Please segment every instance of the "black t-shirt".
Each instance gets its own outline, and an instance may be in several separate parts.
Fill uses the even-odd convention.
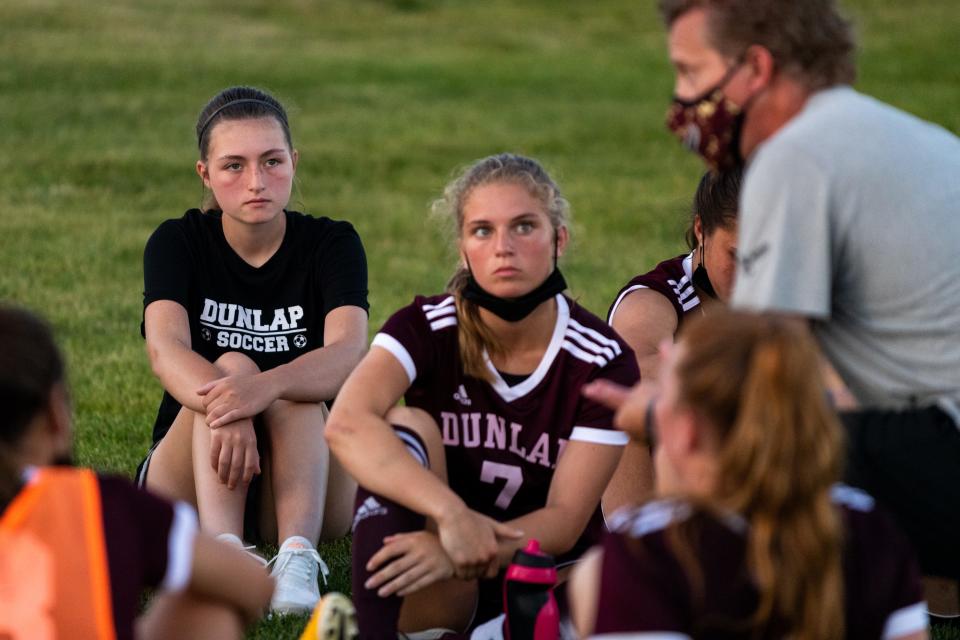
[[[274,255],[261,267],[253,267],[237,255],[225,239],[219,210],[204,212],[192,208],[179,219],[169,219],[160,225],[147,242],[144,254],[144,308],[156,300],[171,300],[185,307],[188,315],[192,349],[211,362],[230,351],[241,352],[250,357],[262,371],[284,364],[311,350],[323,346],[324,319],[331,310],[347,305],[368,309],[366,257],[359,237],[350,223],[286,210],[286,229],[282,243]],[[154,428],[154,443],[162,439],[181,406],[165,391]]]

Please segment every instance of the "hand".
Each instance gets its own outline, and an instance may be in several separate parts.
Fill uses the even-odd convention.
[[[410,532],[384,537],[384,546],[370,558],[366,566],[368,571],[377,571],[363,584],[366,589],[377,589],[378,596],[385,597],[395,594],[404,597],[439,581],[451,578],[454,574],[454,565],[441,545],[436,535],[427,531]]]
[[[206,411],[206,422],[210,428],[215,429],[244,418],[251,418],[262,412],[277,399],[278,395],[262,376],[263,375],[233,375],[213,380],[196,391],[202,397],[201,401]]]
[[[523,532],[464,507],[460,510],[447,514],[437,521],[439,540],[454,565],[454,576],[463,579],[472,579],[482,577],[493,578],[499,570],[498,554],[498,543],[502,540],[515,540],[523,537]]]
[[[586,397],[616,411],[614,418],[614,426],[641,440],[647,440],[646,428],[647,409],[656,397],[658,389],[654,383],[642,382],[630,388],[622,386],[605,379],[599,379],[586,385],[582,389],[582,394]]]
[[[218,474],[219,480],[233,490],[241,480],[245,485],[249,483],[254,475],[261,473],[255,435],[252,420],[244,419],[211,432],[211,440],[210,461],[213,468]]]

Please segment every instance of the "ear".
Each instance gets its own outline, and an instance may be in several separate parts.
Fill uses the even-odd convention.
[[[557,230],[557,253],[558,257],[563,256],[569,240],[569,231],[565,225],[559,227]]]
[[[72,431],[70,402],[65,383],[59,382],[52,387],[48,399],[47,410],[47,427],[54,452],[58,455],[69,452],[72,446]]]
[[[744,65],[750,72],[747,81],[747,88],[751,95],[770,85],[776,70],[776,64],[772,53],[765,47],[756,44],[748,47],[744,55]]]
[[[206,164],[202,160],[198,160],[196,164],[196,170],[199,176],[200,176],[205,187],[210,188],[209,172]]]
[[[703,230],[702,221],[700,215],[696,215],[694,220],[694,224],[693,226],[698,248],[703,246]]]
[[[299,155],[298,150],[294,149],[291,152],[292,165],[295,172],[298,163],[299,157]]]

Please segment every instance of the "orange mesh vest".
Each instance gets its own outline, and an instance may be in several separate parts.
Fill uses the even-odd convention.
[[[115,636],[105,541],[98,481],[94,473],[88,470],[43,468],[9,505],[0,519],[0,639],[25,640],[47,640],[72,638],[113,640]]]

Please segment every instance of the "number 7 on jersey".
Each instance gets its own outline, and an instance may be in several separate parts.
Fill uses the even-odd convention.
[[[495,502],[495,506],[504,509],[508,508],[512,500],[520,488],[523,482],[523,477],[522,470],[519,466],[497,463],[489,461],[484,461],[481,471],[480,479],[484,482],[493,484],[497,479],[505,479],[505,484]]]

